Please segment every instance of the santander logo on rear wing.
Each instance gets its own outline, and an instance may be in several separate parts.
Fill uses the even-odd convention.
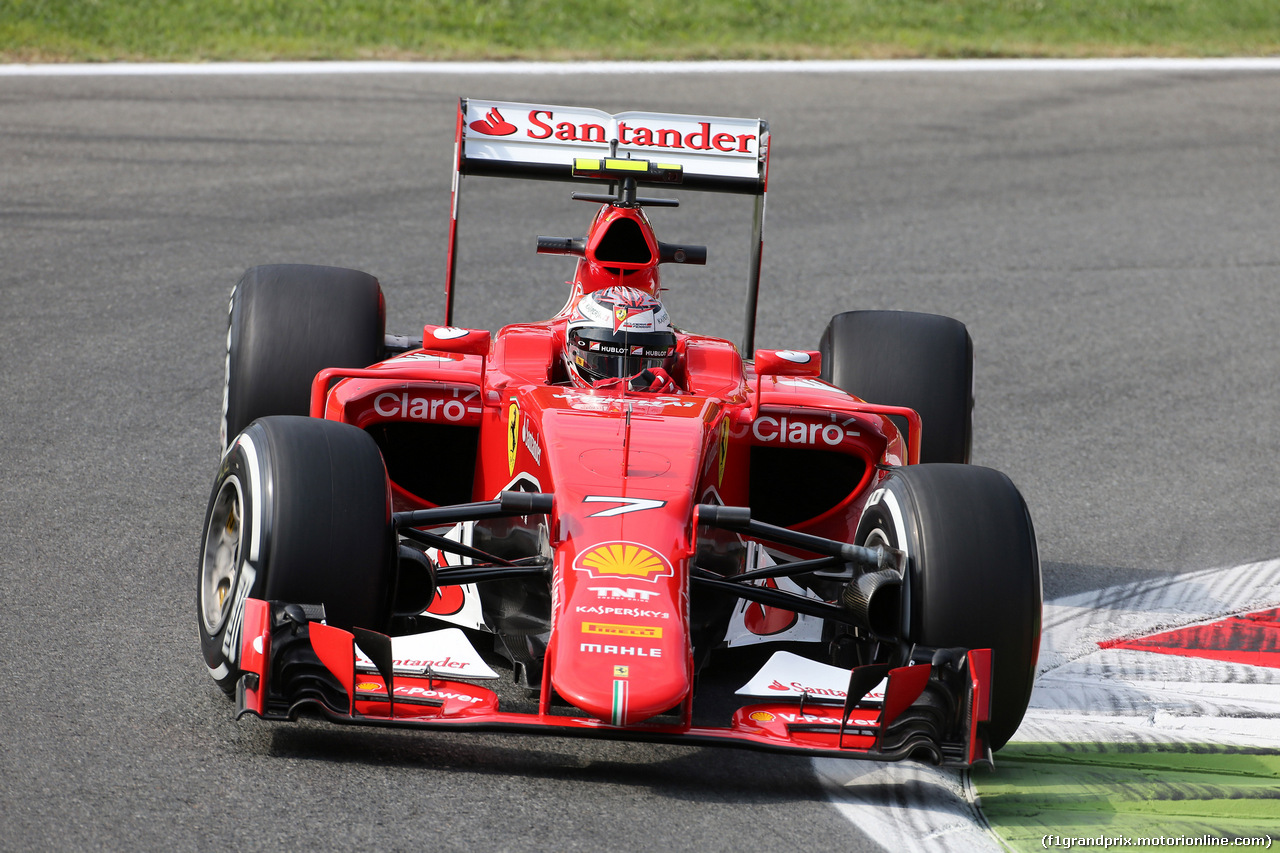
[[[754,352],[754,330],[760,278],[770,142],[768,122],[758,119],[632,111],[613,114],[589,108],[462,98],[458,105],[445,292],[444,326],[453,326],[461,179],[464,175],[563,181],[582,181],[574,176],[574,160],[616,158],[649,161],[657,167],[645,177],[635,176],[636,185],[666,185],[658,176],[681,172],[678,188],[755,196],[748,269],[747,320],[741,351]]]
[[[461,174],[570,180],[574,158],[629,157],[679,165],[684,169],[683,188],[760,195],[765,189],[769,135],[767,122],[762,120],[633,111],[614,114],[587,108],[462,99],[459,106],[458,143],[459,147],[458,170]],[[616,153],[610,150],[616,140]]]

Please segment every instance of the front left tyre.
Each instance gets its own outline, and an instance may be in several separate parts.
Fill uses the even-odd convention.
[[[904,552],[907,558],[901,617],[902,636],[912,646],[930,648],[991,648],[993,665],[988,742],[994,751],[1003,746],[1016,731],[1028,706],[1036,670],[1041,630],[1042,595],[1040,562],[1033,525],[1024,499],[1008,476],[992,469],[962,464],[925,464],[897,468],[871,496],[860,520],[855,541],[866,546],[884,545]]]
[[[358,627],[384,631],[390,618],[395,571],[395,543],[388,478],[377,445],[366,432],[347,424],[296,416],[260,418],[242,431],[222,458],[207,510],[198,569],[196,604],[202,655],[211,676],[225,692],[231,693],[240,674],[238,667],[244,602],[247,597],[303,604],[324,604],[328,624],[344,628]]]

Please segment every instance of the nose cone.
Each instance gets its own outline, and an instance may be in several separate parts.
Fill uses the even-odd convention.
[[[565,606],[559,612],[554,646],[550,651],[551,681],[558,694],[576,707],[615,726],[633,725],[682,704],[692,687],[692,674],[683,593],[678,577],[683,576],[659,550],[636,542],[616,541],[599,543],[563,557],[571,560],[572,570],[565,573]]]

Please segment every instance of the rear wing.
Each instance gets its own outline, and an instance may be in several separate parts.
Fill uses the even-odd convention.
[[[654,160],[682,167],[682,189],[750,195],[755,197],[749,266],[748,297],[744,353],[752,353],[763,244],[764,208],[768,169],[769,129],[765,120],[630,111],[616,114],[585,108],[493,101],[462,98],[458,107],[446,284],[445,325],[453,324],[453,294],[456,272],[460,178],[467,175],[561,181],[582,181],[571,174],[575,159],[615,157]],[[642,179],[636,183],[662,186],[662,181],[647,182]]]

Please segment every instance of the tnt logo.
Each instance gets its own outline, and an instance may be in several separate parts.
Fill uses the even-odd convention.
[[[591,591],[595,592],[598,598],[602,600],[622,601],[646,603],[659,594],[658,592],[605,586],[600,587],[588,587]]]

